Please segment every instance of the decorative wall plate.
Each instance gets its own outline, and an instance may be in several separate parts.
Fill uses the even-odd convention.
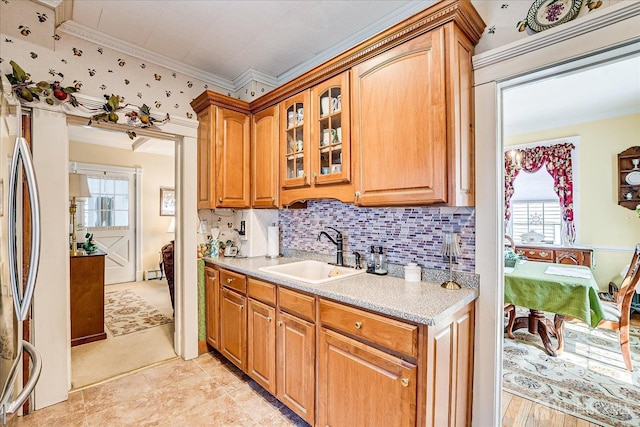
[[[640,185],[640,172],[632,172],[627,175],[625,179],[628,184],[631,185]]]
[[[528,27],[534,31],[539,32],[567,22],[575,18],[578,14],[582,5],[583,0],[536,0],[531,6],[527,14],[526,22]]]

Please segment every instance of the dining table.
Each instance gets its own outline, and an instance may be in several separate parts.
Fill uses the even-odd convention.
[[[540,335],[546,351],[550,356],[557,356],[562,353],[564,346],[564,326],[565,316],[581,320],[588,324],[591,328],[595,328],[604,317],[603,308],[597,294],[599,288],[589,267],[522,260],[511,268],[505,268],[504,281],[504,303],[529,309],[528,315],[519,317],[511,315],[505,331],[510,338],[515,338],[513,331],[525,328],[531,333]],[[554,314],[553,322],[545,316],[545,312]],[[552,337],[557,339],[557,348],[551,341]]]

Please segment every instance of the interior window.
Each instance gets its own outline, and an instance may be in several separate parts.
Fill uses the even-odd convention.
[[[90,191],[92,195],[87,201],[84,213],[84,223],[88,228],[109,227],[129,227],[129,183],[127,178],[108,176],[88,176],[88,182]]]

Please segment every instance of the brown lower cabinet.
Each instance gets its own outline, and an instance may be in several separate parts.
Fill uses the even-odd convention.
[[[252,278],[220,268],[219,280],[209,279],[209,283],[220,282],[219,292],[215,286],[207,286],[206,291],[219,293],[219,351],[288,407],[313,426],[471,426],[471,396],[473,371],[474,319],[474,301],[432,326],[408,322]],[[216,305],[207,303],[207,311],[216,310]]]
[[[219,351],[230,361],[245,372],[246,370],[246,344],[247,320],[245,306],[246,308],[246,297],[223,286],[220,293],[220,347]]]
[[[315,325],[302,319],[281,311],[278,314],[277,348],[278,370],[277,392],[276,397],[310,424],[314,425],[315,413]]]
[[[319,398],[318,425],[335,427],[368,426],[416,426],[417,380],[417,366],[394,356],[330,330],[321,327],[318,372],[318,392]]]

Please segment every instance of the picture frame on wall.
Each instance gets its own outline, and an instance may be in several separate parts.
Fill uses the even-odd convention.
[[[175,216],[175,189],[167,187],[160,187],[160,216]]]

